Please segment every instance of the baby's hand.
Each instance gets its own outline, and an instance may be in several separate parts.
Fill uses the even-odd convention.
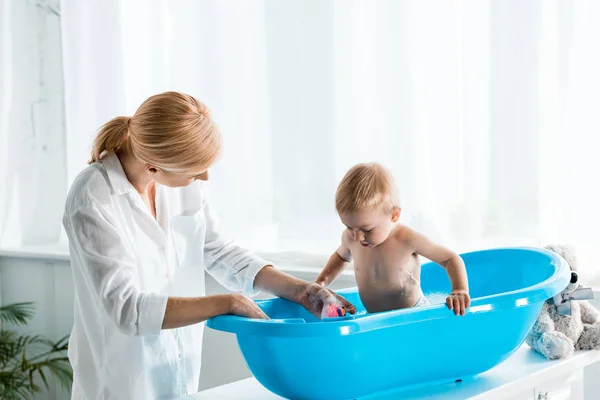
[[[454,310],[455,315],[459,315],[464,316],[465,314],[465,309],[470,306],[470,298],[469,294],[467,290],[453,290],[446,300],[448,306],[450,310]]]

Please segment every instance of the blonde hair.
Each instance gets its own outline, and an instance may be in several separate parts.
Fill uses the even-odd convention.
[[[337,189],[335,200],[338,213],[343,214],[370,209],[373,210],[381,206],[385,206],[388,212],[392,212],[400,207],[399,197],[396,185],[391,174],[386,168],[379,164],[375,163],[366,163],[364,164],[357,164],[348,171],[341,181]]]
[[[206,106],[192,96],[177,92],[166,92],[148,98],[137,110],[132,117],[116,117],[101,127],[94,141],[90,163],[99,161],[105,152],[114,152],[127,147],[137,159],[169,172],[203,171],[213,163],[220,152],[221,142],[220,133]]]

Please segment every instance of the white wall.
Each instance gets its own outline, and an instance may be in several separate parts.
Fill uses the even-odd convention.
[[[73,322],[73,285],[69,263],[63,255],[37,257],[32,255],[26,256],[14,254],[0,255],[0,294],[1,304],[26,301],[35,301],[37,311],[36,316],[28,326],[20,329],[23,332],[45,335],[55,340],[69,333]],[[251,376],[237,345],[234,335],[216,331],[206,328],[203,346],[202,372],[200,382],[200,390],[206,389],[249,377]],[[228,292],[210,277],[206,277],[207,295]],[[68,399],[68,393],[53,390],[50,394],[39,395],[36,399]],[[334,286],[336,288],[353,286],[355,282],[351,276],[342,276]],[[293,272],[292,274],[300,278],[310,280],[315,279],[315,272]]]
[[[44,258],[38,259],[0,256],[0,269],[1,301],[2,305],[18,302],[32,301],[36,303],[36,316],[28,326],[14,329],[23,333],[44,335],[51,339],[56,340],[69,333],[73,322],[73,286],[70,268],[68,262],[55,259]],[[53,390],[49,395],[40,395],[35,399],[68,399],[68,394],[57,395]]]

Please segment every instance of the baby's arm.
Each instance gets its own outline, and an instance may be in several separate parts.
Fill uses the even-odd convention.
[[[324,268],[315,281],[316,283],[325,287],[332,283],[339,275],[351,260],[351,253],[347,242],[348,238],[348,234],[345,230],[342,236],[342,242],[338,249],[332,255]]]
[[[425,236],[407,227],[403,227],[399,232],[402,240],[408,243],[414,252],[436,263],[445,268],[452,284],[452,294],[448,297],[447,302],[450,309],[455,311],[455,314],[459,314],[464,315],[465,309],[470,305],[470,301],[467,276],[464,262],[460,256],[454,252],[432,241]]]

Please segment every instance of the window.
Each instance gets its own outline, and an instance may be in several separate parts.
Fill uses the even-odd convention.
[[[22,8],[44,20],[56,47],[48,39],[27,50],[40,55],[39,71],[23,71],[15,47],[34,41],[35,34],[15,23],[4,25],[8,14],[3,10],[2,65],[10,64],[11,75],[0,74],[4,102],[12,96],[9,108],[2,106],[2,150],[8,157],[1,173],[3,188],[4,241],[19,236],[23,243],[56,238],[66,186],[86,164],[93,134],[102,123],[117,115],[131,115],[145,98],[163,90],[179,90],[195,95],[211,108],[225,138],[225,154],[212,171],[211,196],[229,230],[244,244],[261,252],[329,255],[336,247],[343,228],[334,211],[334,194],[337,184],[350,165],[365,161],[380,161],[391,169],[401,190],[403,221],[460,251],[503,245],[541,245],[551,241],[570,242],[590,257],[599,238],[600,213],[595,205],[599,186],[592,172],[600,170],[596,153],[600,81],[600,52],[594,42],[600,32],[590,15],[600,15],[600,7],[593,2],[438,2],[435,7],[421,1],[196,1],[160,2],[162,7],[143,7],[141,2],[89,4],[67,0],[58,15],[27,5],[11,5],[14,16]],[[65,105],[38,100],[44,96],[30,94],[26,101],[15,101],[15,95],[39,73],[55,75],[37,89],[58,96],[64,87]],[[35,124],[26,118],[35,113],[47,129],[27,140]],[[57,51],[59,22],[62,29],[62,52]],[[60,114],[65,113],[66,133],[61,132]],[[12,230],[23,226],[18,236]],[[32,106],[36,98],[42,105]]]

